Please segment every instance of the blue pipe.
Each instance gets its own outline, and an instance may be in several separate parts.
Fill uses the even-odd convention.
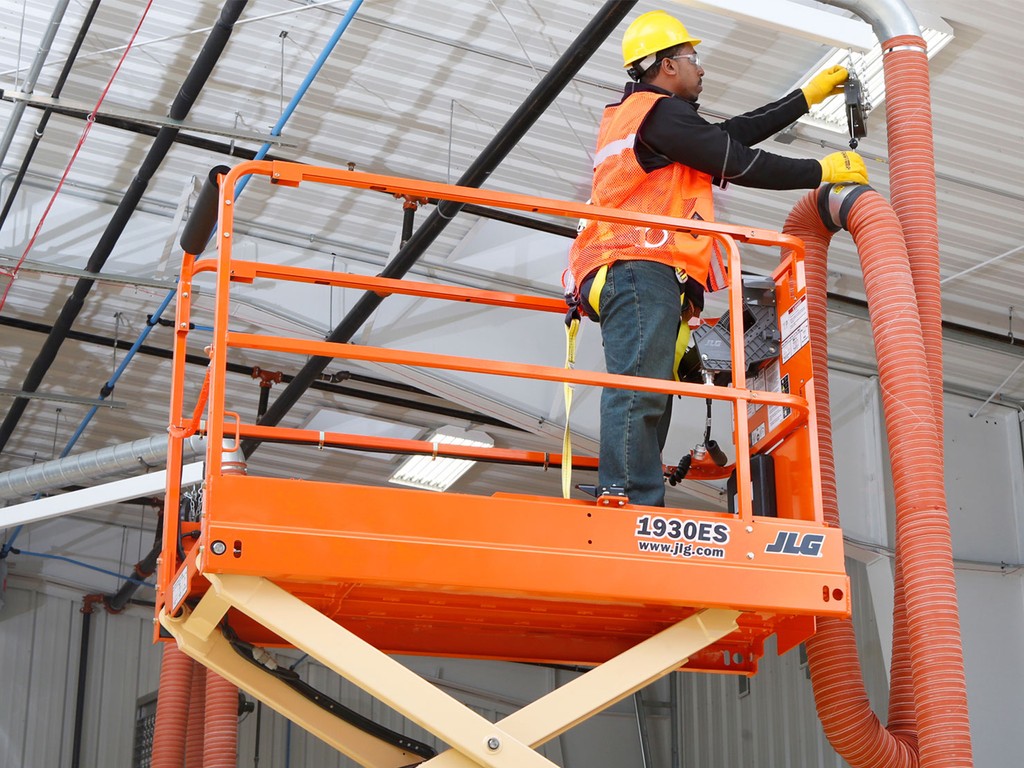
[[[271,131],[271,136],[278,136],[337,44],[364,0],[354,0],[340,22]],[[105,399],[112,391],[115,384],[177,292],[172,289],[164,299],[139,337],[130,349],[115,373],[102,389],[100,399]],[[61,453],[61,458],[67,456],[97,411],[99,406],[93,406],[87,414]],[[10,538],[0,549],[0,559],[7,556],[22,527],[18,525],[14,530]],[[246,175],[237,183],[234,194],[236,199],[240,196],[252,175]],[[255,155],[254,160],[263,160],[271,147],[271,142],[266,142]],[[212,331],[209,327],[197,328],[201,330]]]
[[[152,329],[175,296],[176,290],[170,290],[137,338],[114,373],[101,389],[99,400],[105,400],[113,391],[114,387],[134,356],[145,341]],[[80,437],[91,420],[98,411],[99,405],[94,405],[89,410],[61,453],[60,458],[68,456],[71,450]]]
[[[272,129],[270,135],[279,136],[285,124],[289,120],[295,109],[333,50],[361,5],[363,0],[354,0],[309,71],[293,97]],[[246,174],[236,185],[235,192],[236,200],[252,176]],[[254,160],[260,160],[264,158],[272,145],[267,141],[255,155]]]
[[[65,562],[82,567],[140,585],[151,588],[155,588],[155,584],[132,577],[127,577],[120,573],[113,571],[65,556],[37,552],[26,550],[18,550],[17,554],[56,560]]]

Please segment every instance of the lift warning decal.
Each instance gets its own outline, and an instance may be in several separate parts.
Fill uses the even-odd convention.
[[[189,584],[188,568],[187,563],[179,575],[174,581],[172,585],[172,599],[171,606],[172,610],[176,609],[179,603],[185,598]]]
[[[727,523],[683,519],[653,515],[642,515],[637,518],[635,533],[639,551],[654,554],[663,554],[675,557],[725,559],[724,545],[730,540],[730,529]]]
[[[780,327],[782,338],[782,353],[781,358],[783,363],[787,362],[792,356],[809,343],[809,327],[807,302],[806,297],[801,299],[780,316]]]

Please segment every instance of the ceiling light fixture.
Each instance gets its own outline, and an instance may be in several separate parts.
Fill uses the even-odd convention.
[[[418,455],[407,458],[392,475],[388,480],[392,483],[432,491],[444,491],[451,487],[475,462],[471,460],[436,456],[436,449],[439,444],[490,448],[494,446],[494,440],[483,432],[463,430],[453,426],[446,426],[438,429],[428,440],[435,445],[435,455]]]
[[[793,87],[800,88],[807,84],[819,71],[837,64],[845,67],[860,80],[864,98],[866,102],[865,117],[876,107],[882,104],[885,98],[885,89],[882,50],[877,42],[869,51],[862,53],[846,48],[834,48]],[[824,128],[832,131],[848,133],[845,99],[840,95],[829,98],[812,108],[799,122]],[[921,33],[927,45],[927,57],[931,59],[954,39],[953,29],[940,17],[932,17],[922,24]],[[919,22],[922,14],[917,14]]]

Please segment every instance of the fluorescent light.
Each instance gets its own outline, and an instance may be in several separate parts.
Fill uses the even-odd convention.
[[[471,460],[435,456],[417,455],[408,457],[389,479],[391,483],[427,490],[444,491],[453,485],[475,462]],[[495,441],[483,432],[463,430],[452,426],[439,428],[429,439],[436,446],[441,444],[461,446],[486,447],[493,447]]]
[[[866,105],[865,116],[884,102],[885,94],[883,59],[880,45],[876,43],[868,52],[861,53],[851,49],[834,48],[806,75],[794,87],[804,87],[819,71],[837,64],[844,66],[860,80]],[[800,118],[799,122],[824,128],[835,132],[848,133],[844,96],[838,94],[811,108],[808,114]],[[943,19],[936,17],[921,27],[921,33],[927,45],[927,55],[930,60],[954,38],[953,30]]]

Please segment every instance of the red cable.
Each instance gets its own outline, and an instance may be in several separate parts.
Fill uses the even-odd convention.
[[[34,244],[77,157],[95,121],[96,116],[124,61],[132,47],[152,4],[153,0],[149,0],[129,41],[113,72],[104,87],[96,104],[86,119],[86,125],[69,161],[23,253],[15,266],[9,270],[0,268],[0,273],[7,275],[9,279],[0,298],[0,312],[3,308],[9,292],[22,266]]]

